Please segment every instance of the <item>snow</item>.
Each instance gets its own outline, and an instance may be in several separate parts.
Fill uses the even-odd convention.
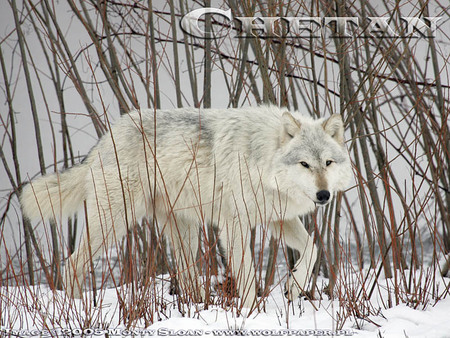
[[[381,321],[382,326],[379,330],[382,336],[394,336],[392,335],[410,337],[449,337],[450,331],[449,313],[450,307],[450,299],[446,299],[439,302],[435,306],[423,311],[415,310],[403,304],[397,306],[393,308],[385,310],[382,314],[387,318]]]
[[[284,299],[282,287],[276,287],[267,298],[260,312],[249,312],[245,308],[239,315],[235,308],[224,309],[218,306],[210,306],[205,310],[202,304],[183,305],[183,315],[177,306],[176,297],[168,294],[168,285],[159,285],[156,292],[165,296],[160,300],[167,305],[158,315],[155,311],[155,323],[148,325],[138,317],[128,328],[121,319],[121,308],[118,295],[123,295],[130,291],[126,286],[116,289],[102,290],[97,296],[97,307],[93,306],[93,292],[87,292],[84,300],[70,301],[62,291],[52,291],[46,284],[33,287],[4,286],[0,288],[0,306],[1,314],[0,333],[5,335],[36,336],[52,333],[61,336],[68,334],[79,336],[84,332],[86,336],[177,336],[291,336],[331,336],[384,337],[450,337],[450,297],[443,298],[422,308],[415,309],[402,302],[387,309],[380,307],[377,312],[362,319],[349,316],[344,320],[345,305],[337,300],[331,300],[322,294],[323,299],[311,301],[301,298],[290,304]],[[381,302],[380,296],[376,296],[371,302],[373,306]],[[449,286],[450,279],[444,278],[439,282]],[[380,284],[389,284],[384,279]]]

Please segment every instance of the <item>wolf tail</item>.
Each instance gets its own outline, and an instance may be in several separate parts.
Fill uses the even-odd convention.
[[[80,164],[60,173],[51,174],[40,177],[26,185],[23,189],[20,197],[20,201],[24,215],[31,220],[44,219],[42,220],[55,219],[60,216],[69,216],[79,210],[87,196],[86,182],[89,171],[89,166],[85,164]]]

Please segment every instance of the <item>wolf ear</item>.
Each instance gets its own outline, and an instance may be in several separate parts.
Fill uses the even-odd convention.
[[[300,130],[301,126],[300,122],[293,117],[289,112],[284,112],[282,116],[283,132],[283,140],[290,139],[288,138],[293,138]]]
[[[342,118],[340,114],[333,114],[331,117],[324,121],[322,125],[325,132],[328,134],[333,138],[340,144],[344,144],[344,124]]]

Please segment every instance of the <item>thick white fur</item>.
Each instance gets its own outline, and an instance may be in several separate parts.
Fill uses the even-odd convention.
[[[81,208],[86,200],[89,237],[86,231],[77,250],[71,257],[65,269],[65,289],[74,297],[80,297],[82,280],[89,262],[89,252],[95,257],[125,234],[127,229],[144,217],[155,217],[160,230],[170,239],[181,273],[178,277],[181,288],[188,287],[197,274],[195,260],[198,244],[198,226],[203,223],[212,223],[218,227],[220,239],[227,251],[231,268],[244,306],[251,307],[256,299],[256,284],[250,249],[250,229],[259,224],[267,224],[275,236],[281,236],[287,245],[299,251],[301,256],[287,284],[288,296],[291,300],[306,288],[316,257],[316,247],[298,217],[314,210],[317,203],[317,192],[326,190],[332,194],[345,188],[351,176],[350,162],[343,141],[343,124],[339,115],[334,115],[327,120],[313,120],[271,105],[253,108],[200,110],[191,108],[155,111],[151,110],[131,113],[121,118],[91,151],[84,162],[62,173],[49,175],[36,179],[24,188],[21,198],[24,214],[31,219],[48,219],[68,216]]]

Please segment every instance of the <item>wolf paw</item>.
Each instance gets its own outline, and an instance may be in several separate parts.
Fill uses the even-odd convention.
[[[203,285],[198,284],[194,286],[190,285],[184,288],[180,287],[178,280],[172,277],[169,289],[169,295],[176,295],[190,298],[194,303],[201,303],[205,302],[206,298],[206,291]]]
[[[285,284],[284,293],[285,297],[290,301],[292,301],[298,298],[303,293],[302,291],[295,280],[292,276],[289,276],[288,279]]]

